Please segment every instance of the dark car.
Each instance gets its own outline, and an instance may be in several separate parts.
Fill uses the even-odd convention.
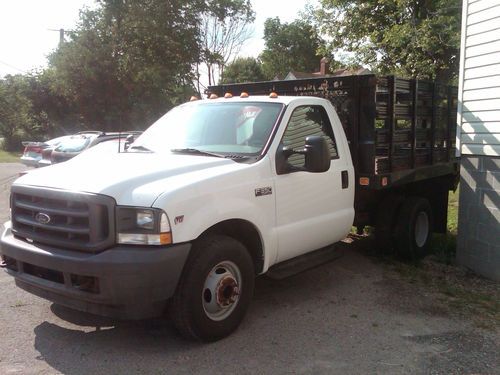
[[[39,165],[42,166],[63,162],[68,160],[88,149],[100,143],[110,141],[112,140],[125,142],[128,136],[137,136],[141,134],[141,131],[114,132],[108,132],[110,133],[95,131],[89,132],[81,132],[66,138],[55,147],[46,149],[42,151],[42,160],[40,160]]]

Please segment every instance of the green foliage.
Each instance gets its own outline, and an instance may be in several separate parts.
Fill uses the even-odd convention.
[[[410,77],[437,79],[448,81],[455,79],[458,73],[460,37],[461,0],[375,0],[371,1],[351,0],[321,0],[320,6],[313,12],[321,32],[326,34],[331,40],[329,48],[334,53],[344,50],[353,52],[361,63],[369,65],[371,69],[384,74],[392,73]]]
[[[33,120],[31,117],[31,103],[26,94],[29,87],[29,83],[27,78],[21,75],[10,76],[10,75],[0,81],[0,137],[4,138],[2,147],[8,151],[15,151],[22,148],[21,141],[26,131],[33,127]]]
[[[198,44],[198,25],[197,16],[204,3],[154,0],[146,2],[135,0],[125,2],[121,1],[101,0],[99,9],[82,11],[79,27],[71,35],[71,39],[50,56],[50,69],[54,72],[53,91],[69,103],[69,117],[77,121],[79,126],[108,130],[143,128],[179,101],[181,95],[185,95],[185,87],[190,86],[192,65],[197,61],[199,51]]]
[[[273,79],[276,75],[284,77],[289,71],[313,72],[317,71],[319,66],[319,62],[322,56],[317,55],[320,48],[324,43],[318,34],[316,28],[304,20],[297,20],[290,23],[281,23],[279,18],[270,18],[265,21],[264,30],[265,49],[260,56],[262,63],[262,69],[267,79]]]
[[[223,74],[221,79],[221,83],[227,84],[228,83],[237,83],[250,82],[263,81],[265,78],[262,69],[261,65],[256,59],[251,57],[245,58],[239,58],[237,59],[226,67]]]

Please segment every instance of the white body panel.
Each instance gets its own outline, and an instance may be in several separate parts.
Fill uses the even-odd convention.
[[[259,97],[251,100],[281,102],[287,106],[281,122],[266,152],[258,161],[247,164],[227,159],[201,155],[185,155],[141,152],[113,153],[96,147],[67,162],[31,172],[17,180],[14,184],[42,186],[58,189],[104,194],[113,197],[118,205],[161,208],[168,214],[174,244],[195,240],[205,231],[218,223],[232,219],[240,219],[251,223],[260,235],[264,250],[264,272],[273,264],[341,240],[350,230],[354,216],[354,172],[345,134],[332,105],[326,100],[312,97],[302,98],[289,97],[273,99]],[[296,172],[277,176],[275,164],[276,153],[288,118],[295,107],[306,104],[324,106],[332,124],[340,158],[332,160],[329,171],[322,173]],[[348,171],[349,187],[342,190],[340,173],[344,170]],[[271,188],[272,194],[257,196],[256,189]],[[234,101],[245,100],[234,97]]]

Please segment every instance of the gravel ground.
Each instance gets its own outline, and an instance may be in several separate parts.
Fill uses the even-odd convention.
[[[166,318],[135,322],[119,322],[69,310],[33,296],[15,287],[12,278],[0,271],[0,285],[3,297],[0,302],[0,374],[91,374],[96,373],[119,374],[218,374],[222,373],[265,374],[500,374],[500,338],[494,327],[487,330],[476,327],[473,316],[457,314],[445,307],[434,291],[422,284],[410,282],[387,264],[367,255],[365,248],[370,243],[362,240],[343,243],[335,261],[280,281],[260,277],[257,281],[254,301],[247,316],[239,330],[224,340],[210,344],[201,344],[184,341],[174,331]],[[17,164],[0,164],[0,220],[8,217],[8,182],[23,166]]]

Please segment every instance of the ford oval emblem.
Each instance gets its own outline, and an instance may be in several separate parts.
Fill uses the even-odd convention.
[[[35,217],[36,221],[41,224],[46,224],[50,223],[51,219],[52,218],[48,215],[40,212],[41,213],[37,213]]]

